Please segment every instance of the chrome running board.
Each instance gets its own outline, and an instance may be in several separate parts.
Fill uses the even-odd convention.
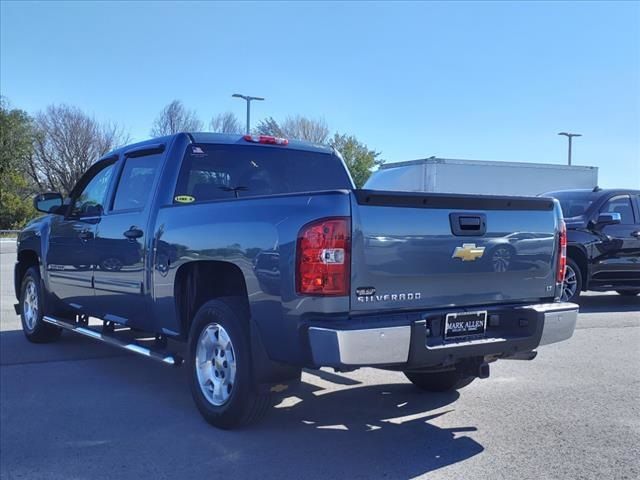
[[[103,333],[97,331],[80,324],[76,324],[65,321],[49,316],[44,316],[43,321],[62,328],[91,338],[122,349],[160,362],[166,365],[175,366],[181,365],[182,359],[163,350],[156,350],[143,345]]]

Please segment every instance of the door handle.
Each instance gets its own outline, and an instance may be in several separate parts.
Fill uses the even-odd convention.
[[[127,239],[131,240],[135,240],[143,236],[143,231],[135,227],[131,227],[131,228],[123,233],[123,234]]]
[[[85,241],[89,240],[93,238],[93,232],[90,230],[82,230],[78,235],[78,236],[81,240]]]
[[[485,235],[487,228],[486,214],[479,214],[456,212],[449,214],[449,216],[452,233],[457,236],[481,236]]]
[[[640,238],[640,230],[638,231],[632,232],[631,235],[635,237]]]

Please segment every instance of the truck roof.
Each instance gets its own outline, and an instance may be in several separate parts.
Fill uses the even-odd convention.
[[[313,152],[330,154],[334,152],[333,148],[326,145],[316,144],[309,142],[297,140],[290,140],[287,146],[276,145],[258,144],[244,140],[244,135],[236,134],[227,134],[207,132],[181,132],[173,135],[158,137],[131,144],[126,145],[111,151],[100,158],[106,158],[133,149],[138,149],[147,146],[170,143],[176,137],[182,135],[188,135],[193,143],[227,144],[256,145],[271,148],[283,148]]]

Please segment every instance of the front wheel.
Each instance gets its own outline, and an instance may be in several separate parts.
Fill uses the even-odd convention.
[[[29,341],[36,343],[45,343],[57,340],[60,336],[61,332],[60,328],[43,321],[44,309],[44,300],[39,271],[36,267],[31,267],[26,272],[22,280],[20,300],[21,320],[24,334]]]
[[[250,344],[247,318],[243,315],[244,308],[242,302],[238,299],[228,297],[207,302],[200,308],[195,316],[190,330],[188,362],[192,395],[200,412],[209,423],[219,428],[228,429],[255,422],[265,415],[270,405],[270,395],[266,392],[260,392],[253,380],[252,375]]]
[[[583,288],[583,281],[581,271],[579,267],[573,259],[567,257],[567,261],[564,280],[562,285],[561,300],[564,302],[572,302],[577,300]]]
[[[405,376],[417,387],[422,390],[430,392],[445,392],[460,389],[472,383],[475,377],[471,376],[462,376],[455,370],[440,372],[404,372]]]

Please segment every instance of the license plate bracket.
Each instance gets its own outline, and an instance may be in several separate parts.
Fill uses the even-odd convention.
[[[485,335],[487,323],[487,311],[477,311],[475,312],[460,312],[450,313],[446,315],[445,319],[444,340],[457,340],[469,337],[477,338]]]

